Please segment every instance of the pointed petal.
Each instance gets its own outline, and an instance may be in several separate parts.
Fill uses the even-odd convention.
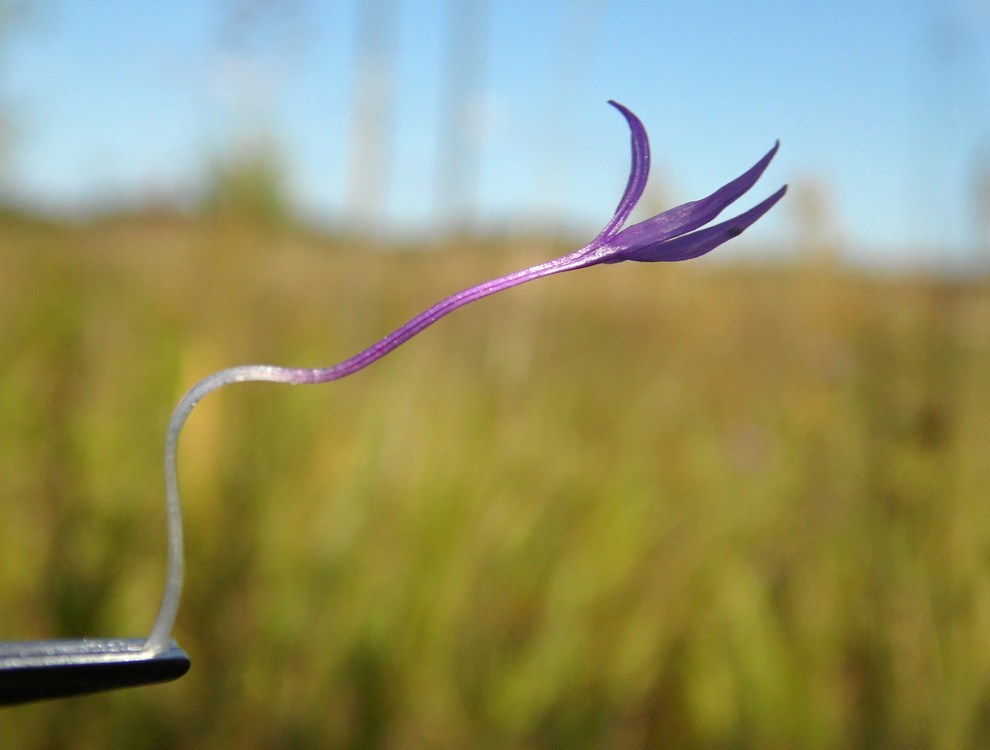
[[[768,211],[783,197],[787,189],[786,185],[766,200],[735,218],[704,229],[670,239],[650,242],[642,246],[629,248],[621,251],[607,261],[631,260],[645,262],[688,260],[701,256],[740,234]]]
[[[779,140],[769,152],[752,167],[740,176],[720,188],[706,198],[683,204],[626,229],[619,235],[625,243],[631,246],[648,240],[653,243],[692,231],[706,224],[717,216],[728,206],[750,189],[763,173],[775,155],[779,147]]]
[[[617,102],[611,100],[607,102],[617,109],[625,117],[631,132],[631,168],[625,191],[612,218],[595,239],[596,242],[609,238],[619,230],[625,222],[643,194],[648,178],[650,166],[650,149],[648,137],[644,126],[635,114]]]

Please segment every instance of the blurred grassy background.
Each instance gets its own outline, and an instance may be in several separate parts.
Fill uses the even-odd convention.
[[[595,268],[525,287],[462,310],[360,376],[319,388],[241,385],[208,397],[192,417],[180,447],[189,561],[177,639],[194,660],[189,676],[169,685],[4,710],[0,716],[5,748],[302,748],[983,747],[990,743],[990,284],[984,279],[865,275],[825,264],[736,267],[703,263]],[[251,361],[316,367],[345,358],[449,292],[567,249],[533,243],[468,244],[430,253],[372,253],[343,241],[221,222],[142,218],[69,226],[5,220],[0,255],[0,493],[0,638],[145,635],[158,605],[164,565],[161,453],[168,413],[186,388],[213,370]]]

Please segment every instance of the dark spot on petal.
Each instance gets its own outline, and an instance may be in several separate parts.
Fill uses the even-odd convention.
[[[735,238],[743,233],[743,228],[737,227],[732,227],[727,230],[727,234],[729,238]]]

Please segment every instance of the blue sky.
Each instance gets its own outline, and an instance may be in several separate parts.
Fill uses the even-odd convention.
[[[785,248],[796,237],[797,189],[810,184],[822,186],[829,228],[852,256],[867,263],[966,258],[977,241],[974,187],[980,171],[990,172],[990,3],[978,0],[835,0],[831,3],[609,0],[486,0],[487,31],[473,44],[483,55],[470,102],[480,124],[464,143],[478,170],[477,218],[483,226],[513,230],[540,223],[592,234],[607,220],[623,187],[628,161],[627,130],[605,100],[618,99],[639,114],[650,132],[654,153],[653,189],[643,201],[653,209],[704,195],[751,164],[779,137],[783,149],[746,206],[788,181],[796,192],[746,237]],[[191,193],[201,181],[207,165],[263,133],[277,143],[287,166],[292,194],[306,215],[327,225],[347,218],[359,8],[356,0],[268,2],[288,13],[258,12],[253,22],[240,23],[234,9],[266,6],[261,0],[153,3],[49,0],[36,3],[0,49],[0,91],[15,128],[14,144],[0,175],[4,194],[55,211],[77,212],[96,205]],[[399,232],[425,233],[450,216],[437,191],[438,149],[445,126],[443,102],[451,67],[444,57],[446,0],[379,0],[391,13],[395,30],[387,147],[388,179],[377,186],[376,218]]]

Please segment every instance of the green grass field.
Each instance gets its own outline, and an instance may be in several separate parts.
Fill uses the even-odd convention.
[[[173,684],[0,711],[4,748],[88,748],[982,748],[990,741],[990,282],[884,277],[808,266],[738,267],[702,262],[600,267],[527,285],[460,311],[363,374],[326,386],[239,385],[207,398],[192,417],[180,445],[188,555],[186,588],[176,638],[194,660],[190,675]],[[184,390],[210,371],[250,361],[316,367],[349,357],[445,294],[568,248],[464,248],[417,254],[373,253],[321,241],[162,221],[67,228],[3,225],[0,246],[0,639],[145,635],[155,615],[164,574],[162,449],[167,417]]]

